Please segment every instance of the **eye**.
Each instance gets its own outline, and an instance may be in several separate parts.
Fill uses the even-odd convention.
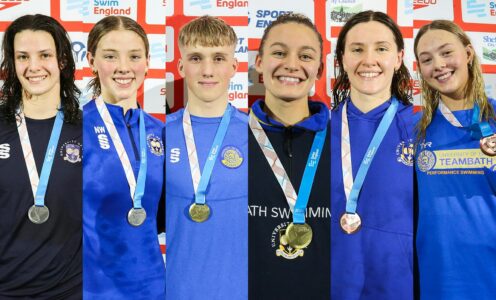
[[[300,54],[300,59],[303,61],[309,61],[313,60],[313,56],[308,54],[302,54],[301,56]]]
[[[29,56],[22,54],[19,55],[15,58],[19,61],[25,61],[29,58],[27,57]]]
[[[102,57],[104,57],[104,59],[109,60],[113,60],[117,57],[115,55],[111,54],[106,54]]]
[[[280,50],[277,50],[272,52],[272,56],[276,57],[277,58],[281,58],[285,56],[285,53],[284,52]]]
[[[221,56],[215,56],[214,58],[214,62],[222,62],[226,60],[225,57]]]
[[[450,50],[442,52],[442,56],[450,56],[451,55],[453,51]]]
[[[42,59],[48,59],[52,57],[53,55],[50,53],[42,53],[41,56]]]
[[[353,47],[351,50],[352,53],[359,53],[363,52],[363,49],[358,47]]]
[[[377,50],[379,52],[387,52],[389,49],[386,47],[385,47],[381,46],[383,47],[378,47]]]
[[[131,55],[131,60],[136,61],[140,60],[141,59],[141,55]]]
[[[433,60],[430,58],[422,58],[424,59],[420,59],[420,63],[423,64],[427,64],[431,62]]]
[[[193,55],[195,56],[190,56],[189,59],[190,62],[196,63],[201,61],[201,58],[199,56]]]

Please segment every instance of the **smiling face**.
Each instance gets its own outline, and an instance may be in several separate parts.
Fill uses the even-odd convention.
[[[368,21],[370,22],[360,23],[351,28],[348,32],[345,38],[345,47],[343,55],[343,67],[348,76],[350,82],[352,98],[359,97],[387,100],[391,97],[391,84],[394,72],[400,68],[402,61],[403,51],[399,51],[392,32],[387,26],[376,21]]]
[[[235,74],[237,69],[238,63],[234,55],[234,46],[225,46],[207,47],[198,45],[192,46],[182,45],[180,48],[181,57],[178,63],[178,69],[181,76],[185,79],[188,90],[188,101],[212,102],[221,101],[227,101],[227,96],[229,84],[231,79]]]
[[[420,39],[417,46],[416,51],[418,58],[419,67],[422,77],[430,87],[440,92],[442,97],[448,97],[452,99],[462,99],[465,97],[464,92],[469,76],[468,64],[473,60],[474,51],[471,45],[464,46],[456,36],[448,31],[435,29],[427,31]]]
[[[14,54],[16,74],[23,88],[23,94],[29,98],[32,96],[37,96],[60,97],[60,71],[57,56],[56,48],[54,40],[48,32],[44,31],[39,31],[25,30],[16,34],[14,38]]]
[[[113,30],[103,36],[98,43],[94,54],[88,52],[88,60],[90,65],[94,72],[97,72],[101,87],[101,93],[104,100],[108,102],[115,103],[128,100],[132,101],[136,101],[137,91],[143,82],[148,69],[149,59],[146,55],[145,45],[141,37],[135,32],[128,30]]]
[[[269,33],[264,43],[263,56],[258,55],[255,64],[256,70],[263,75],[264,86],[266,90],[265,94],[266,98],[282,100],[287,102],[308,99],[308,94],[314,83],[321,75],[323,66],[321,62],[320,44],[317,35],[311,29],[304,25],[291,22],[274,26]]]

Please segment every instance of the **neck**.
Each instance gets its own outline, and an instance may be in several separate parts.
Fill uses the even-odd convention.
[[[60,96],[55,97],[48,95],[39,96],[27,95],[24,91],[22,101],[22,109],[25,116],[32,119],[47,119],[53,117],[57,114],[58,108],[61,101]]]
[[[223,115],[228,104],[227,95],[221,99],[223,100],[219,99],[214,101],[208,102],[203,101],[196,98],[192,98],[188,99],[187,107],[191,115],[210,118],[223,116]]]
[[[285,126],[292,126],[296,124],[309,117],[310,115],[308,100],[306,97],[298,100],[289,101],[285,101],[281,99],[276,98],[266,93],[265,102],[265,108],[268,115],[272,118],[281,123]]]
[[[473,102],[469,102],[466,98],[460,97],[460,98],[445,96],[447,95],[441,95],[441,99],[445,105],[449,108],[450,111],[456,111],[470,109],[473,107]]]
[[[383,95],[369,95],[363,94],[358,92],[352,88],[350,94],[351,101],[352,101],[354,106],[358,108],[362,113],[366,113],[370,111],[379,106],[387,101],[392,97],[390,93]]]
[[[136,100],[132,98],[118,101],[113,100],[115,99],[110,98],[107,100],[104,96],[103,98],[104,102],[114,105],[119,106],[123,108],[123,114],[125,115],[129,109],[134,109],[138,108],[138,105]]]

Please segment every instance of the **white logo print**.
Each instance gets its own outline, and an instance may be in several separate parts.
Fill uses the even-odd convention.
[[[180,161],[180,148],[172,148],[170,152],[170,162],[172,163],[176,163]]]
[[[0,144],[0,159],[6,159],[10,157],[10,145],[7,143],[3,144]]]
[[[94,130],[97,135],[99,142],[101,148],[105,150],[109,149],[110,147],[108,137],[105,133],[105,128],[102,126],[96,126],[95,125]]]

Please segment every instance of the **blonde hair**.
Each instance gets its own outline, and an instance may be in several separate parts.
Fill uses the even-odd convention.
[[[235,46],[238,40],[233,28],[220,18],[205,15],[189,22],[181,28],[178,39],[179,47],[188,46],[193,46],[197,45],[206,47],[229,46]]]
[[[478,104],[480,108],[480,119],[488,121],[495,118],[494,109],[490,103],[484,89],[484,83],[480,63],[474,52],[472,61],[468,66],[468,79],[464,89],[464,94],[467,100]],[[427,83],[421,76],[419,71],[419,75],[422,91],[421,97],[423,108],[422,118],[417,125],[419,139],[425,138],[426,129],[431,122],[438,105],[440,97],[440,92],[430,87]],[[465,47],[472,44],[468,36],[459,26],[452,22],[447,20],[436,20],[431,23],[421,27],[414,41],[414,51],[417,62],[419,61],[417,47],[420,39],[424,34],[430,30],[443,30],[454,34],[463,45]],[[420,70],[420,65],[418,69]]]

